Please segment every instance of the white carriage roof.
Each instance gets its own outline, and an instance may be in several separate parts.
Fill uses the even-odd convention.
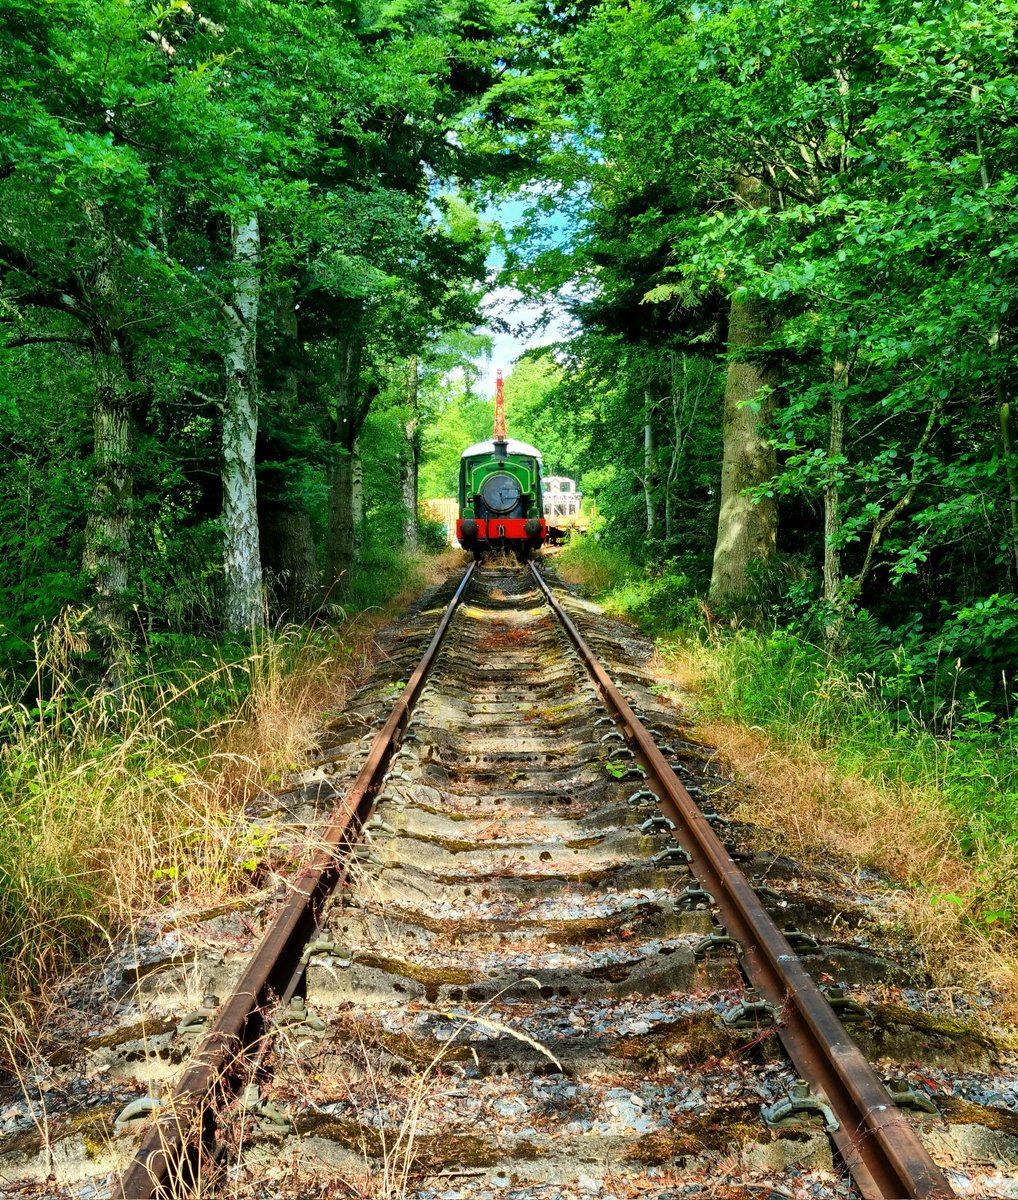
[[[539,460],[543,459],[541,452],[532,445],[510,438],[507,443],[507,453],[531,456]],[[494,453],[494,440],[489,440],[474,444],[463,451],[461,458],[473,457],[479,455]]]

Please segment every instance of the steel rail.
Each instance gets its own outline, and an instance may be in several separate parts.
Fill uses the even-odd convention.
[[[315,859],[303,870],[263,937],[233,994],[223,1004],[216,1019],[119,1182],[115,1195],[124,1200],[146,1200],[186,1194],[200,1184],[204,1166],[213,1162],[217,1110],[238,1086],[246,1051],[255,1045],[265,1030],[264,1009],[274,995],[288,998],[302,969],[300,961],[304,947],[316,930],[322,907],[344,875],[354,839],[368,812],[453,616],[469,586],[476,564],[470,563],[425,652],[395,704],[382,730],[376,735],[365,763],[334,813]]]
[[[589,647],[533,563],[532,575],[572,641],[605,702],[621,724],[624,735],[658,792],[661,812],[673,822],[672,834],[691,856],[691,869],[703,887],[714,896],[728,933],[740,943],[742,967],[751,985],[782,1013],[776,1030],[797,1072],[827,1101],[840,1122],[832,1138],[864,1200],[945,1200],[956,1195],[901,1110],[890,1101],[888,1092],[825,998],[657,745]]]

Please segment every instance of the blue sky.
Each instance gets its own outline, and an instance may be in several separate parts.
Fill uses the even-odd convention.
[[[527,349],[561,340],[570,334],[571,321],[564,307],[553,296],[542,302],[525,300],[516,288],[497,285],[498,273],[504,261],[499,248],[493,247],[488,259],[490,290],[483,304],[485,312],[506,321],[515,328],[523,328],[521,333],[496,332],[481,326],[481,330],[494,333],[494,346],[490,362],[477,360],[481,381],[481,394],[494,392],[496,370],[500,369],[508,377],[514,360]],[[499,222],[508,232],[522,223],[532,206],[532,200],[526,196],[497,205],[485,213],[486,219]],[[551,245],[562,244],[567,239],[568,221],[562,210],[539,215],[539,224],[545,243]]]

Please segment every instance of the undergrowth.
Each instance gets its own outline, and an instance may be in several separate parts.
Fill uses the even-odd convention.
[[[264,846],[254,844],[244,816],[244,800],[258,787],[271,786],[310,743],[323,713],[341,705],[349,683],[370,661],[378,611],[421,586],[430,564],[388,550],[376,552],[327,624],[276,627],[249,639],[208,640],[164,634],[146,637],[119,705],[80,687],[78,665],[88,648],[79,617],[69,612],[39,637],[33,680],[0,679],[0,967],[0,1026],[24,995],[40,988],[56,969],[103,941],[135,913],[156,901],[215,900],[248,886],[260,868]]]
[[[629,618],[657,636],[661,656],[695,683],[700,708],[707,720],[735,722],[766,737],[767,746],[745,747],[746,755],[763,758],[781,751],[808,776],[810,763],[823,768],[825,784],[809,783],[811,790],[837,792],[808,802],[829,827],[813,840],[840,836],[862,864],[903,873],[938,910],[953,909],[955,917],[991,938],[1013,933],[1018,925],[1018,714],[994,715],[976,695],[965,691],[962,662],[937,662],[920,674],[889,652],[881,670],[864,670],[864,657],[850,643],[842,656],[830,657],[821,646],[786,628],[761,629],[712,623],[685,575],[673,568],[642,574],[620,554],[588,541],[569,547],[557,560],[562,576],[587,588],[613,614]],[[786,798],[784,819],[800,827],[794,803]],[[914,701],[918,694],[930,700],[925,713]]]

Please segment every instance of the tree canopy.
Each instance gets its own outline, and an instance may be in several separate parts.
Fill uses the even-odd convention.
[[[216,0],[143,6],[110,0],[9,1],[0,15],[0,431],[8,468],[0,482],[0,649],[11,666],[26,658],[36,626],[69,606],[81,616],[98,676],[115,688],[119,650],[142,629],[213,632],[260,623],[266,607],[300,617],[351,586],[364,545],[374,537],[415,541],[417,495],[452,494],[461,446],[487,433],[487,399],[478,383],[483,294],[494,285],[569,311],[577,332],[518,360],[506,382],[512,432],[542,446],[548,468],[577,476],[599,504],[602,537],[631,549],[652,569],[678,560],[718,612],[784,614],[839,649],[862,611],[920,663],[964,645],[979,624],[980,688],[1002,698],[996,676],[1018,647],[1012,611],[1018,568],[1018,466],[1013,445],[1016,137],[1014,3],[793,0],[680,4],[641,0],[534,5],[497,0],[382,3],[292,0],[247,7]],[[504,233],[497,218],[509,206],[525,215]]]

